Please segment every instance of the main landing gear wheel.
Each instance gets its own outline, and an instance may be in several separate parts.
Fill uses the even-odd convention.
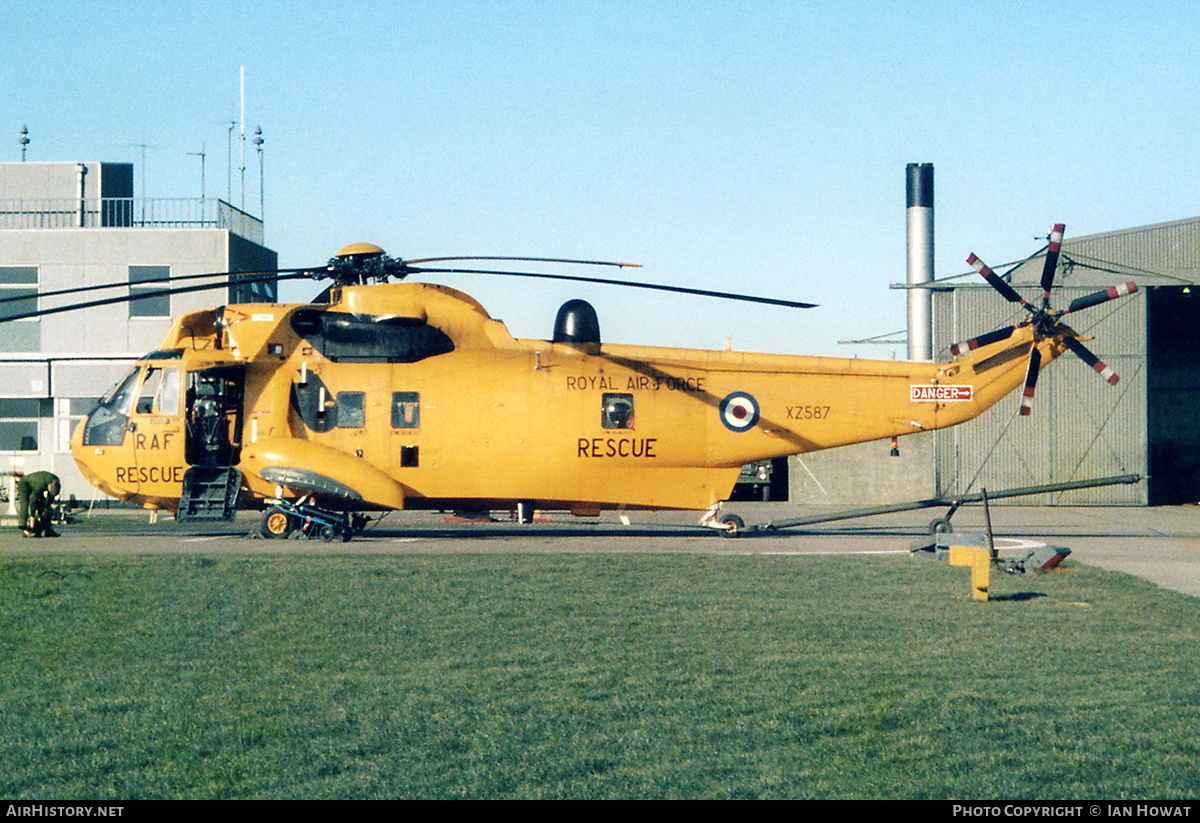
[[[295,528],[295,524],[289,515],[277,509],[271,509],[264,513],[260,521],[259,528],[260,535],[266,538],[287,538]]]

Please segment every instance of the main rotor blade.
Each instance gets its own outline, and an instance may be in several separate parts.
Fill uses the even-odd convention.
[[[1112,287],[1077,298],[1071,302],[1064,313],[1068,313],[1091,307],[1124,296],[1137,292],[1137,284],[1131,281],[1124,284]]]
[[[158,297],[199,292],[226,287],[231,284],[227,281],[222,283],[208,284],[170,289],[159,289],[95,300],[72,303],[55,307],[5,316],[0,316],[0,323],[33,318],[76,310],[130,302]],[[308,271],[298,272],[279,276],[274,274],[248,278],[237,281],[238,284],[309,278]],[[25,299],[35,299],[31,294]]]
[[[1040,372],[1041,354],[1035,343],[1030,353],[1025,384],[1018,414],[1027,416],[1031,413],[1036,384]]]
[[[1041,286],[1044,292],[1043,301],[1043,307],[1047,307],[1061,249],[1063,235],[1065,230],[1065,224],[1055,224],[1050,231],[1049,241],[1044,268],[1041,278]]]
[[[1115,385],[1120,378],[1113,370],[1097,357],[1075,337],[1059,334],[1058,338],[1075,354],[1086,363],[1110,384]]]
[[[421,264],[435,262],[466,261],[470,260],[489,261],[525,262],[538,262],[589,265],[621,267],[642,267],[642,264],[622,262],[602,261],[537,257],[492,256],[452,256],[450,257],[438,257],[404,260],[404,264]]]
[[[1010,302],[1019,303],[1030,311],[1034,311],[1033,307],[1006,282],[1002,279],[989,267],[973,253],[967,257],[967,263],[980,274],[1003,296]]]
[[[1009,338],[1018,326],[1010,326],[1005,328],[998,329],[960,343],[953,344],[950,349],[952,355],[957,356],[965,351],[969,351]]]
[[[312,269],[280,269],[243,272],[219,272],[172,276],[135,281],[121,281],[40,292],[35,295],[0,297],[0,304],[38,298],[61,296],[129,286],[140,287],[150,284],[169,283],[209,278],[243,276],[263,276],[268,278],[283,274],[297,274],[303,272],[312,272]],[[214,289],[220,285],[226,285],[231,281],[224,281],[226,283],[214,285]],[[242,280],[233,282],[248,282]]]
[[[447,274],[482,274],[592,283],[596,284],[622,286],[716,298],[795,308],[814,308],[816,304],[778,299],[657,284],[652,284],[600,278],[539,273],[490,270],[440,268],[412,268],[411,272],[426,274],[430,273]]]

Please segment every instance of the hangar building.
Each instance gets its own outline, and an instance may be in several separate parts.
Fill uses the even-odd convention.
[[[0,317],[63,305],[74,301],[157,291],[151,280],[211,272],[250,272],[277,269],[277,253],[263,246],[263,222],[222,200],[197,198],[134,198],[132,163],[0,163],[0,299]],[[164,295],[0,324],[0,472],[51,470],[63,479],[63,495],[86,500],[104,497],[81,477],[70,454],[69,440],[74,428],[100,397],[128,371],[133,360],[158,347],[174,315],[222,303],[276,300],[276,282],[240,283],[231,275],[215,291]],[[113,287],[74,296],[53,296],[48,293],[76,287],[101,285]]]

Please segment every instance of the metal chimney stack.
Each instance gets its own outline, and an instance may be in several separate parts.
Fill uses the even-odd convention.
[[[934,172],[932,163],[919,164],[911,163],[906,166],[907,180],[907,281],[910,286],[934,281],[934,237],[933,222]],[[907,291],[908,329],[908,359],[914,361],[933,361],[932,331],[932,290],[911,288]]]
[[[88,171],[87,166],[83,163],[76,164],[77,184],[77,204],[76,225],[81,228],[86,226],[87,207],[86,200],[86,176]]]

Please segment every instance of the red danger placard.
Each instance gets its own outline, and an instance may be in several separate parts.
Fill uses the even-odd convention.
[[[973,397],[973,386],[969,385],[911,385],[910,390],[910,401],[915,402],[954,402],[971,401]]]

